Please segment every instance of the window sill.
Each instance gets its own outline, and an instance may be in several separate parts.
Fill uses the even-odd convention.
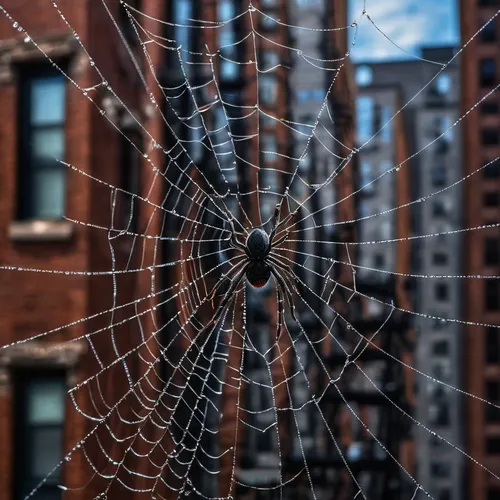
[[[74,223],[67,221],[53,221],[34,220],[30,221],[16,221],[11,223],[9,227],[9,236],[12,241],[27,242],[49,242],[66,241],[70,240],[74,233]]]

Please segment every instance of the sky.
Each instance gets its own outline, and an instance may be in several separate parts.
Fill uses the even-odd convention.
[[[420,55],[419,46],[438,46],[454,44],[459,45],[458,0],[365,0],[367,12],[378,27],[382,31],[392,40],[406,51],[416,55]],[[351,50],[352,58],[356,61],[368,61],[412,58],[383,37],[365,17],[359,21],[359,27],[355,46]],[[350,0],[350,21],[360,17],[363,10],[364,0]],[[353,35],[355,30],[350,30]]]

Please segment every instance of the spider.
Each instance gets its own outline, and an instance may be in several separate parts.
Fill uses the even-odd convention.
[[[288,239],[288,232],[281,236],[276,238],[284,224],[296,215],[294,211],[278,223],[281,208],[281,204],[276,205],[273,217],[273,228],[269,234],[263,229],[259,227],[254,228],[248,233],[244,244],[238,239],[243,235],[236,231],[233,221],[234,217],[223,204],[225,210],[229,218],[229,223],[231,227],[231,236],[229,242],[231,247],[243,252],[244,259],[236,264],[224,277],[232,282],[225,292],[221,302],[208,326],[214,325],[221,317],[226,306],[232,298],[234,292],[244,278],[255,288],[261,288],[267,284],[272,275],[276,283],[278,303],[278,316],[276,340],[278,340],[284,320],[283,296],[289,305],[292,318],[297,322],[292,292],[298,293],[294,283],[294,275],[289,265],[283,263],[272,250]],[[212,306],[214,309],[214,297],[221,286],[227,280],[220,280],[215,286],[212,293]]]

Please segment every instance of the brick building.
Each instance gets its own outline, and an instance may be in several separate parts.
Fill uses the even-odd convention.
[[[499,281],[494,279],[469,279],[464,281],[464,321],[493,325],[489,327],[466,325],[465,332],[464,384],[467,391],[495,403],[500,400],[500,329],[500,294]],[[482,26],[495,16],[465,48],[461,59],[462,69],[462,113],[468,112],[475,104],[500,83],[500,53],[498,49],[500,26],[498,15],[499,3],[494,0],[461,0],[461,44],[465,45]],[[470,175],[499,156],[500,152],[500,108],[498,90],[475,108],[463,121],[464,169],[463,175]],[[475,459],[498,475],[500,471],[500,412],[471,398],[466,398],[465,415],[467,452]],[[467,201],[463,227],[470,228],[499,222],[500,198],[500,169],[497,161],[473,175],[464,183],[464,197]],[[465,233],[464,260],[464,274],[497,276],[499,272],[500,236],[498,226]],[[500,496],[500,484],[494,477],[471,462],[467,466],[467,490],[469,498],[491,500]]]
[[[65,399],[65,392],[117,358],[113,351],[113,336],[119,355],[137,344],[136,326],[127,321],[135,307],[123,305],[147,295],[151,287],[151,272],[126,272],[113,279],[106,271],[125,268],[130,256],[130,268],[140,268],[139,250],[133,250],[133,238],[119,231],[149,225],[153,234],[160,234],[153,204],[159,198],[155,186],[149,196],[151,204],[141,203],[110,185],[132,192],[153,182],[152,164],[162,159],[156,150],[144,161],[139,153],[150,151],[148,133],[159,139],[164,130],[147,113],[144,88],[102,1],[77,2],[60,0],[61,15],[49,1],[3,1],[0,16],[0,84],[2,180],[0,202],[0,265],[41,271],[2,270],[0,276],[1,344],[9,346],[0,350],[0,497],[7,499],[23,499],[63,457],[96,424],[75,411],[75,405],[83,414],[105,413],[105,402],[114,405],[120,382],[127,386],[123,367],[110,367],[100,378],[100,401],[90,401],[91,386],[96,395],[95,379]],[[56,486],[81,487],[93,474],[80,449],[39,489],[38,498],[57,499],[69,497]],[[90,461],[105,470],[106,462],[97,442],[98,435],[110,455],[116,451],[101,428],[84,443]],[[87,490],[71,492],[71,498],[89,499],[100,492],[99,481],[92,482]],[[145,239],[136,246],[145,253],[141,266],[149,266],[156,248]],[[144,8],[152,17],[162,17],[162,2],[147,2]],[[106,3],[113,17],[123,22],[118,0]],[[143,370],[138,359],[131,360],[128,368],[134,379]],[[154,316],[144,314],[142,327],[152,332]],[[138,311],[152,307],[143,298],[135,305]],[[122,107],[113,92],[118,94],[132,114]],[[131,416],[132,402],[124,410],[123,417]],[[9,345],[45,333],[30,342]],[[138,47],[131,42],[131,50],[140,57]],[[118,430],[117,420],[110,419],[110,425]],[[156,52],[153,47],[150,54],[155,64]],[[102,329],[99,335],[89,334]]]

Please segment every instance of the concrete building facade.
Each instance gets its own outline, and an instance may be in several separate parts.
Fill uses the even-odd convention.
[[[447,132],[460,116],[460,68],[456,59],[438,73],[441,65],[447,64],[455,55],[453,47],[422,50],[422,58],[435,62],[408,61],[367,64],[359,63],[357,69],[361,86],[358,104],[358,141],[360,145],[380,129],[379,136],[360,150],[360,187],[385,171],[397,166],[409,176],[411,187],[410,200],[420,200],[412,205],[411,225],[395,235],[395,218],[399,210],[360,223],[361,241],[381,241],[392,238],[418,236],[412,242],[412,261],[411,265],[413,308],[420,314],[412,319],[416,334],[415,367],[433,377],[459,388],[462,382],[461,369],[462,341],[460,325],[435,318],[460,318],[462,311],[461,286],[445,277],[462,274],[461,238],[460,234],[446,234],[462,227],[462,186],[444,189],[462,179],[460,125]],[[463,499],[462,481],[464,457],[421,428],[415,428],[418,481],[439,499]],[[422,377],[415,376],[416,402],[415,418],[457,446],[464,447],[462,404],[458,392],[446,390]],[[386,211],[402,204],[396,200],[397,187],[389,175],[361,192],[361,216]],[[360,265],[394,272],[401,257],[394,250],[395,242],[364,246],[360,251]],[[383,127],[398,110],[401,117],[401,126],[407,137],[407,155],[402,159],[396,159],[394,134],[402,133],[395,128],[396,121]],[[372,271],[363,271],[371,279],[383,279],[385,275]],[[417,238],[428,234],[437,234],[428,238]]]

